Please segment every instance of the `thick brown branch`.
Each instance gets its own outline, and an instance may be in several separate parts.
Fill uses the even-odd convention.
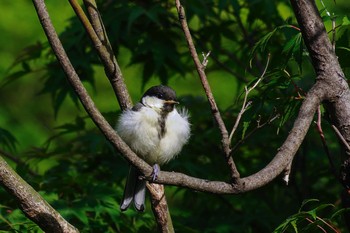
[[[0,155],[0,183],[11,195],[15,197],[25,215],[39,226],[43,231],[47,232],[58,233],[62,233],[79,232],[75,227],[71,225],[54,209],[27,183],[8,165],[4,159]]]
[[[326,84],[325,86],[327,95],[325,105],[331,121],[339,130],[349,145],[350,141],[350,91],[343,72],[341,68],[334,50],[314,1],[310,0],[291,0],[292,5],[297,19],[306,45],[309,51],[312,62],[319,80],[321,80]],[[346,152],[350,155],[350,151]]]
[[[166,199],[163,185],[161,185],[153,183],[147,183],[147,187],[150,192],[151,198],[152,209],[158,226],[158,232],[167,233],[175,233],[171,218]]]

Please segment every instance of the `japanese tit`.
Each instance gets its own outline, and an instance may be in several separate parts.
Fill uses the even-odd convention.
[[[157,169],[157,164],[161,165],[166,163],[175,157],[181,151],[183,146],[187,143],[190,136],[190,126],[187,111],[183,110],[179,113],[175,107],[177,103],[175,91],[169,87],[162,85],[152,87],[145,92],[140,101],[134,107],[123,112],[120,117],[117,124],[116,129],[123,140],[129,145],[132,150],[148,163],[154,166],[154,172],[156,177]],[[127,209],[133,200],[135,208],[139,211],[143,211],[145,205],[146,181],[139,179],[141,174],[135,168],[131,166],[120,208],[123,211]]]

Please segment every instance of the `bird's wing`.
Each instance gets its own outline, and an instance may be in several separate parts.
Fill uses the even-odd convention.
[[[128,175],[125,187],[122,201],[120,207],[121,210],[123,211],[127,209],[132,201],[134,196],[135,187],[137,178],[137,172],[135,168],[131,166],[130,165],[129,174],[130,175]]]

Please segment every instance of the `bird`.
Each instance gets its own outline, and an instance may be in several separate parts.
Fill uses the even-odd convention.
[[[183,108],[181,111],[177,111],[175,105],[179,104],[176,97],[176,92],[170,87],[163,85],[158,85],[150,88],[144,93],[140,101],[133,108],[123,111],[118,120],[116,127],[116,131],[132,150],[149,164],[153,166],[153,180],[157,179],[157,174],[159,170],[159,166],[168,162],[181,152],[183,147],[188,141],[190,137],[190,130],[189,115],[187,110]],[[129,172],[124,191],[123,198],[119,207],[123,211],[127,210],[133,201],[137,211],[144,211],[145,207],[146,181],[140,178],[142,174],[134,167],[130,166]]]

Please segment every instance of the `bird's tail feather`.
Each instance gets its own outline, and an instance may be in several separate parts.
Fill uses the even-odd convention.
[[[145,201],[146,185],[146,181],[142,180],[139,179],[139,173],[135,167],[131,166],[130,165],[129,173],[126,184],[122,201],[120,207],[121,210],[123,211],[127,210],[133,200],[134,202],[135,208],[139,211],[144,211],[145,207]]]

